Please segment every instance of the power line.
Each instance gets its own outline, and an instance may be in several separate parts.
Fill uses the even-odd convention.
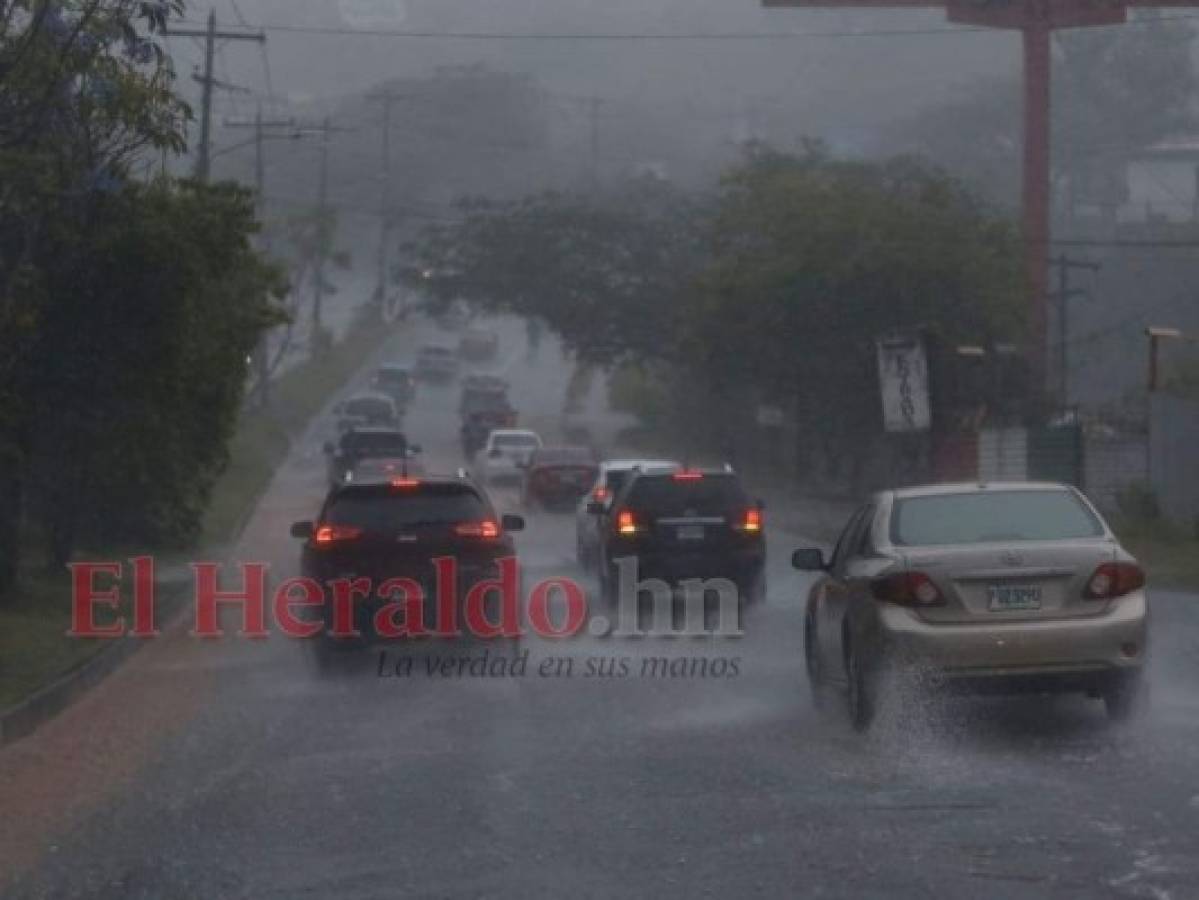
[[[861,29],[817,31],[759,32],[667,32],[645,33],[623,32],[492,32],[470,31],[423,31],[392,29],[363,29],[344,26],[317,26],[264,23],[253,27],[268,32],[337,36],[352,36],[431,40],[506,41],[618,41],[641,42],[664,41],[780,41],[822,39],[841,39],[979,34],[996,35],[996,30],[989,27],[964,26],[890,29]],[[1126,27],[1152,23],[1199,20],[1199,14],[1133,19],[1114,27]]]

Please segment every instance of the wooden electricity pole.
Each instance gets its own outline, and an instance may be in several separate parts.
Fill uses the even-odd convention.
[[[247,40],[265,44],[266,38],[264,32],[227,31],[217,30],[215,11],[210,11],[205,29],[188,29],[171,26],[164,32],[169,36],[200,38],[204,40],[205,62],[203,74],[195,78],[202,86],[201,119],[201,132],[197,155],[195,174],[198,181],[207,182],[211,168],[211,146],[212,104],[214,87],[221,86],[213,73],[216,44],[217,40]]]

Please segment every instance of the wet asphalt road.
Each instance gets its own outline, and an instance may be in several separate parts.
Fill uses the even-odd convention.
[[[1155,592],[1155,705],[1139,729],[1111,729],[1098,702],[1075,698],[917,701],[864,738],[853,734],[838,710],[818,712],[809,699],[802,669],[799,606],[806,579],[782,567],[798,536],[772,530],[770,600],[749,619],[743,639],[528,639],[529,671],[524,678],[427,677],[428,657],[470,649],[420,648],[411,678],[379,677],[373,653],[322,676],[305,647],[287,639],[199,641],[177,631],[155,642],[62,717],[0,754],[0,880],[10,897],[268,898],[541,897],[1199,897],[1199,598]],[[236,548],[236,559],[269,561],[276,578],[295,573],[298,550],[286,526],[313,513],[324,488],[320,430],[310,433],[282,470]],[[504,335],[517,406],[551,424],[564,385],[553,349],[528,362],[515,331]],[[434,469],[458,465],[454,388],[424,391],[406,423]],[[517,545],[531,575],[576,575],[572,518],[537,514]],[[724,676],[659,680],[637,677],[646,656],[725,659]],[[587,677],[588,660],[628,658],[628,678]],[[540,677],[538,663],[551,657],[570,659],[574,672]],[[516,498],[500,491],[498,505],[511,510]]]

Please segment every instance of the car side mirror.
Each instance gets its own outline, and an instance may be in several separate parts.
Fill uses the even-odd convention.
[[[792,567],[798,571],[819,572],[827,571],[827,564],[821,550],[813,548],[802,548],[794,551],[791,558]]]
[[[290,530],[291,537],[306,540],[312,537],[314,530],[314,525],[312,521],[300,521],[292,524]]]
[[[592,500],[587,503],[586,508],[587,513],[591,515],[602,515],[605,511],[604,502]]]
[[[408,448],[408,454],[412,456],[418,455],[423,452],[423,447],[418,444],[409,444],[407,450]]]
[[[335,445],[330,441],[326,441],[323,445],[323,450],[324,454],[329,455],[333,455],[335,452]]]
[[[513,514],[506,514],[502,516],[501,523],[503,530],[513,532],[523,531],[526,525],[525,520],[522,516]]]

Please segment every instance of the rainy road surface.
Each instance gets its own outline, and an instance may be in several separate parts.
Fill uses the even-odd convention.
[[[11,897],[204,898],[742,897],[1199,898],[1199,598],[1154,592],[1155,705],[1145,725],[1131,731],[1109,728],[1098,702],[1079,699],[958,699],[915,704],[865,738],[853,734],[841,714],[813,709],[802,670],[799,605],[805,578],[782,567],[800,536],[772,532],[769,602],[749,619],[743,639],[529,639],[530,668],[525,678],[429,678],[418,664],[412,678],[379,678],[373,655],[333,677],[319,676],[305,647],[289,639],[199,641],[177,631],[146,647],[118,673],[37,734],[0,752],[0,882]],[[323,489],[322,433],[314,429],[282,469],[236,548],[236,559],[269,561],[276,577],[295,573],[299,549],[286,533],[291,520],[312,517]],[[504,335],[516,406],[550,421],[561,403],[563,366],[550,346],[529,362],[515,331]],[[458,465],[454,388],[424,390],[406,424],[435,469]],[[536,515],[518,548],[532,575],[575,575],[571,517]],[[639,678],[642,657],[682,655],[709,660],[709,677]],[[587,678],[588,659],[629,658],[629,678]],[[572,659],[573,674],[537,675],[538,662],[553,657]],[[500,493],[499,506],[512,509],[516,498]]]

